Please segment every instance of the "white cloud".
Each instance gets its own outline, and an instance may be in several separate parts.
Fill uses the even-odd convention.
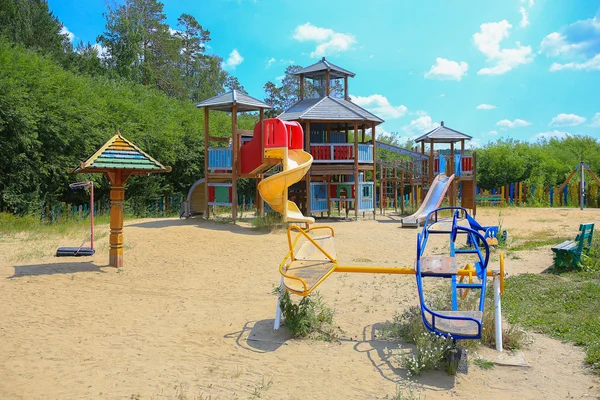
[[[276,59],[272,57],[267,61],[266,68],[269,68],[272,64],[276,62]]]
[[[411,136],[411,140],[430,131],[439,126],[439,124],[433,122],[429,115],[423,115],[411,121],[409,124],[402,127],[402,131],[407,135]]]
[[[274,79],[277,79],[275,80],[281,82],[285,77],[285,75],[282,75],[278,76]]]
[[[549,57],[561,57],[571,62],[565,63],[553,63],[549,70],[553,72],[565,69],[593,71],[594,70],[600,70],[600,11],[595,17],[585,20],[580,20],[563,27],[557,32],[553,32],[547,35],[541,42],[539,52],[544,53]]]
[[[531,46],[522,46],[520,42],[516,42],[516,48],[510,48],[500,49],[500,42],[509,36],[509,31],[512,26],[508,21],[504,20],[499,22],[484,23],[480,27],[481,31],[473,35],[474,42],[481,52],[485,54],[489,63],[496,64],[491,67],[482,68],[478,72],[479,75],[498,75],[503,74],[515,68],[520,65],[530,63],[533,59]]]
[[[529,7],[532,7],[534,4],[534,0],[521,0],[521,4],[522,3],[528,2]]]
[[[224,62],[222,63],[222,67],[225,69],[235,69],[238,65],[242,63],[244,59],[240,54],[237,49],[234,49],[229,55],[228,59]]]
[[[301,42],[310,41],[317,42],[317,46],[314,51],[309,55],[312,57],[320,57],[339,52],[347,51],[356,41],[355,37],[353,35],[336,32],[331,29],[318,27],[313,25],[309,22],[302,25],[298,25],[294,31],[293,38]]]
[[[511,128],[522,127],[531,125],[531,123],[525,120],[520,119],[516,119],[513,121],[507,120],[509,119],[505,119],[498,122],[497,121],[497,126],[499,126],[507,128]]]
[[[108,56],[108,49],[98,43],[95,43],[95,44],[91,46],[96,50],[98,54],[98,58],[102,59],[106,59]]]
[[[386,120],[399,118],[404,116],[407,112],[407,107],[403,105],[393,106],[386,97],[378,94],[375,94],[363,97],[350,95],[352,102],[370,111]]]
[[[526,27],[530,24],[527,11],[526,10],[524,7],[520,7],[520,11],[522,19],[521,18],[520,25],[522,27]]]
[[[60,31],[60,34],[63,35],[67,36],[69,42],[73,42],[75,35],[71,32],[69,31],[67,27],[63,25]]]
[[[582,62],[571,62],[564,64],[557,63],[553,63],[550,68],[550,71],[553,72],[559,71],[565,69],[580,70],[591,71],[596,70],[600,71],[600,53],[594,57],[586,61]]]
[[[589,126],[592,127],[600,127],[600,111],[593,116]]]
[[[442,93],[442,95],[441,93],[439,97],[445,97],[445,93]]]
[[[436,60],[436,64],[431,66],[430,70],[425,74],[425,78],[445,80],[455,80],[460,81],[463,75],[467,72],[468,68],[468,64],[464,61],[460,62],[453,61],[438,57]]]
[[[496,107],[495,105],[485,104],[485,103],[477,106],[476,109],[481,110],[488,110],[495,109]]]
[[[576,126],[581,124],[585,122],[587,118],[579,116],[575,114],[568,114],[562,113],[554,117],[548,125],[553,127],[570,126]]]
[[[495,130],[493,130],[486,133],[489,135],[496,135],[499,133]]]
[[[556,138],[564,138],[570,136],[572,136],[567,132],[555,130],[553,131],[539,133],[533,137],[533,140],[545,139]]]

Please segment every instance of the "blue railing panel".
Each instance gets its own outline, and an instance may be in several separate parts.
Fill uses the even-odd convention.
[[[209,169],[223,169],[232,170],[232,148],[209,148]]]
[[[311,212],[323,212],[328,211],[327,196],[327,184],[318,182],[311,182],[311,204],[310,206]]]
[[[374,190],[374,182],[359,182],[358,199],[358,211],[374,211],[374,198],[373,194]]]
[[[373,145],[365,144],[359,144],[358,146],[359,162],[368,163],[372,163],[373,161]]]

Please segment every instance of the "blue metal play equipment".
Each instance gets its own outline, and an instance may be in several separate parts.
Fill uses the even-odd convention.
[[[481,339],[483,314],[485,302],[487,272],[490,251],[488,243],[485,238],[473,224],[474,219],[467,213],[466,209],[459,207],[443,207],[432,211],[427,216],[422,232],[417,235],[416,279],[420,301],[422,318],[427,329],[440,335],[454,339]],[[433,310],[426,304],[423,285],[423,278],[443,278],[451,280],[451,310]],[[426,255],[426,249],[430,235],[448,235],[450,251],[450,256]],[[477,309],[472,310],[459,310],[459,298],[464,300],[469,290],[479,290],[479,297]],[[472,245],[466,248],[456,248],[456,241],[459,236],[466,235],[467,239]],[[459,273],[458,258],[465,256],[471,259],[469,264]],[[468,271],[465,276],[464,270]],[[501,262],[503,270],[503,259]]]

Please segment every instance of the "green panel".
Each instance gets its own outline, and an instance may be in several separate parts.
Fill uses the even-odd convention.
[[[229,203],[231,202],[229,196],[229,187],[228,187],[219,186],[215,187],[215,202],[222,203]]]
[[[346,190],[346,197],[349,198],[352,196],[352,190],[351,185],[342,184],[338,184],[337,186],[336,184],[336,189],[337,197],[340,198],[341,196],[341,190],[344,189]]]

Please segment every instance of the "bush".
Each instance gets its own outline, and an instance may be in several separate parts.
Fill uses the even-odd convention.
[[[319,293],[315,292],[309,296],[303,297],[297,305],[292,301],[289,292],[285,291],[281,297],[280,305],[285,325],[291,332],[293,336],[302,338],[306,337],[319,340],[332,341],[336,340],[342,332],[340,328],[334,326],[333,321],[334,311],[324,304]]]

